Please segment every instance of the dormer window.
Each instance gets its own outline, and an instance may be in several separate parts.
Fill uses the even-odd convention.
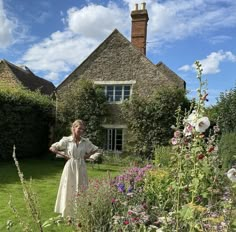
[[[132,94],[132,88],[134,83],[135,85],[136,81],[95,81],[95,84],[102,86],[104,89],[105,96],[107,97],[107,101],[110,103],[122,103],[125,99],[129,100]]]

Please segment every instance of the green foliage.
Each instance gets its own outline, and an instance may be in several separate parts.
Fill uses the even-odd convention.
[[[171,146],[158,146],[155,148],[154,159],[154,164],[157,166],[164,167],[168,167],[173,164],[170,163],[170,162],[172,158],[174,155],[174,154],[173,150]]]
[[[235,132],[236,130],[236,119],[235,121],[236,115],[236,87],[234,87],[234,88],[230,90],[220,94],[218,101],[217,99],[217,104],[211,108],[210,112],[214,121],[218,121],[220,127],[223,132]]]
[[[0,159],[9,159],[11,156],[14,143],[16,146],[18,157],[35,156],[40,156],[48,151],[49,135],[50,126],[54,120],[54,106],[53,102],[49,97],[41,95],[39,92],[31,92],[31,91],[19,88],[11,88],[5,86],[4,88],[0,88],[0,140],[1,146],[0,155]]]
[[[88,190],[79,192],[76,204],[75,213],[76,222],[75,224],[79,231],[87,232],[92,231],[111,231],[111,226],[110,222],[112,217],[112,200],[113,192],[112,192],[109,179],[99,180],[91,181]]]
[[[100,125],[103,117],[106,112],[105,105],[106,99],[102,89],[96,86],[93,86],[93,83],[84,79],[82,79],[77,82],[69,85],[68,89],[59,95],[58,102],[58,108],[56,134],[60,137],[66,134],[70,133],[70,126],[73,121],[77,119],[83,120],[86,124],[86,134],[85,136],[89,137],[92,142],[98,146],[103,145],[104,139],[103,131]]]
[[[169,173],[167,169],[154,169],[148,173],[145,179],[144,189],[144,193],[148,204],[153,205],[154,205],[159,208],[157,209],[163,212],[166,211],[170,209],[173,203],[172,194],[172,190],[169,186],[171,181],[169,177]]]
[[[175,112],[179,105],[184,109],[189,107],[189,103],[187,99],[183,90],[167,87],[156,90],[152,96],[146,97],[136,96],[138,95],[132,97],[132,101],[126,102],[122,107],[122,113],[127,123],[128,127],[131,132],[130,136],[128,138],[128,145],[127,149],[131,151],[144,157],[152,158],[154,150],[157,145],[164,145],[168,144],[172,132],[170,128],[175,122]]]
[[[227,134],[223,134],[220,140],[219,145],[219,153],[222,159],[223,168],[227,170],[229,167],[230,169],[232,165],[236,164],[236,145],[235,141],[236,137],[236,133],[225,133]]]

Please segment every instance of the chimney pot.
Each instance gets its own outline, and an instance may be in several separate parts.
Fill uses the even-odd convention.
[[[137,12],[138,8],[138,4],[135,4],[135,9]]]
[[[145,10],[146,6],[146,3],[144,1],[142,4],[142,10]]]
[[[146,55],[146,48],[147,30],[147,23],[149,19],[148,17],[148,13],[146,9],[146,3],[142,3],[142,9],[138,10],[138,4],[135,4],[136,8],[136,9],[131,12],[132,23],[131,30],[131,43],[135,46],[145,55]]]

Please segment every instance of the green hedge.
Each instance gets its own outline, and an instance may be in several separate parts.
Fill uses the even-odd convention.
[[[17,88],[13,89],[13,88],[2,87],[0,90],[0,142],[1,146],[0,153],[0,159],[11,159],[13,146],[16,145],[16,153],[18,157],[42,156],[48,151],[50,126],[53,124],[55,110],[53,101],[49,97],[41,95],[39,92],[32,92],[28,90]]]
[[[227,133],[223,134],[219,143],[219,152],[222,158],[223,162],[223,168],[227,170],[228,169],[232,167],[232,165],[236,165],[236,142],[235,144],[236,138],[236,133]]]

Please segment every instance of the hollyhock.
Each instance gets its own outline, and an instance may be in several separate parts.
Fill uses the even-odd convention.
[[[188,125],[184,128],[183,133],[185,136],[191,136],[192,135],[193,127],[191,124],[186,124]]]
[[[203,117],[197,120],[195,128],[197,132],[203,133],[204,132],[208,129],[210,125],[210,121],[209,121],[208,117]]]
[[[236,169],[235,168],[231,168],[227,173],[227,177],[233,182],[236,182]]]
[[[186,121],[187,123],[194,127],[196,124],[197,119],[197,115],[195,110],[192,111],[192,112],[188,117]]]
[[[177,139],[173,137],[171,140],[172,145],[177,145],[178,144],[178,140]]]

